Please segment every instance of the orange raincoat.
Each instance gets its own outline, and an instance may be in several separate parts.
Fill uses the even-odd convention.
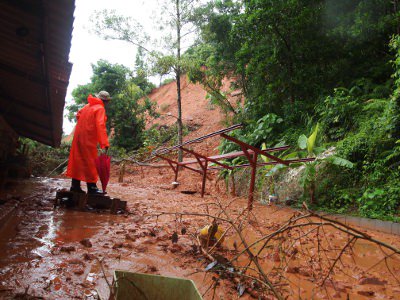
[[[79,180],[91,183],[97,183],[98,177],[95,162],[97,155],[97,144],[99,143],[101,148],[109,147],[109,143],[106,128],[106,123],[107,117],[105,113],[104,102],[100,99],[89,95],[88,100],[88,104],[83,107],[77,114],[77,124],[75,128],[74,136],[70,153],[66,176]]]

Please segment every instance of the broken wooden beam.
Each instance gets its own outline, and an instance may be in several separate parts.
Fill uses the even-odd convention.
[[[121,210],[121,211],[125,211],[127,206],[127,202],[122,200],[118,198],[112,198],[108,196],[104,195],[93,195],[84,193],[80,193],[61,190],[62,191],[57,191],[55,201],[55,207],[58,206],[63,205],[69,208],[76,208],[80,210],[86,210],[87,206],[97,209],[109,209],[111,213],[116,213]]]

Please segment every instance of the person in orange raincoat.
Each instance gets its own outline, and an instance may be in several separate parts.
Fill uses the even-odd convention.
[[[89,194],[103,194],[96,186],[98,175],[95,163],[95,160],[98,155],[97,145],[107,153],[109,143],[106,128],[107,115],[106,117],[105,107],[111,99],[109,93],[105,91],[100,91],[95,97],[91,95],[88,96],[88,103],[76,114],[77,122],[72,143],[66,175],[72,179],[71,188],[70,190],[74,192],[84,192],[81,188],[80,184],[82,180],[87,183],[87,190]]]

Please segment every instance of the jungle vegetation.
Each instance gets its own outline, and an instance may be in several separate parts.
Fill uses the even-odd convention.
[[[196,42],[180,56],[182,61],[191,62],[181,69],[192,82],[201,83],[207,91],[210,102],[226,112],[226,124],[241,123],[246,126],[233,134],[246,142],[262,148],[289,143],[292,153],[281,154],[286,156],[319,155],[328,149],[335,154],[329,159],[322,159],[313,165],[307,165],[300,184],[304,185],[304,194],[294,202],[309,201],[312,208],[399,221],[400,199],[400,16],[398,0],[241,0],[215,0],[196,7],[187,18],[197,28],[198,36]],[[133,72],[126,67],[102,61],[93,66],[93,76],[90,83],[79,86],[73,93],[76,103],[70,106],[71,118],[78,108],[84,104],[88,93],[106,90],[119,99],[109,113],[109,125],[114,131],[113,145],[127,151],[138,149],[149,142],[156,143],[164,138],[158,131],[144,131],[144,113],[154,113],[151,101],[139,101],[154,87],[148,80],[143,61],[139,56]],[[222,80],[227,77],[233,79],[232,90],[242,90],[245,101],[233,104],[221,90]],[[237,149],[233,144],[224,141],[219,147],[223,154]],[[263,170],[264,176],[280,170]],[[266,182],[262,175],[261,186]]]
[[[261,146],[263,142],[268,147],[283,143],[293,145],[300,144],[302,135],[309,136],[319,126],[317,143],[325,148],[334,147],[337,158],[336,163],[324,163],[312,173],[314,207],[378,218],[399,219],[400,189],[400,14],[398,1],[376,0],[347,1],[343,0],[310,1],[302,0],[254,0],[238,1],[222,0],[211,2],[198,9],[194,17],[200,29],[199,43],[185,53],[196,63],[188,75],[192,80],[212,88],[209,92],[213,101],[224,109],[234,113],[230,121],[247,125],[235,135],[251,144]],[[245,97],[245,102],[235,107],[226,105],[226,95],[217,92],[224,76],[236,77],[234,88],[241,88]],[[231,152],[235,146],[226,142],[221,145],[221,152]],[[309,200],[309,196],[304,192],[304,198]]]

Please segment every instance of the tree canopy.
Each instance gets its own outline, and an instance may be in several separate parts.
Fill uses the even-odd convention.
[[[394,215],[399,210],[400,181],[398,169],[399,151],[399,126],[398,63],[400,23],[399,1],[371,0],[348,1],[344,0],[311,1],[303,0],[247,0],[241,1],[219,0],[210,2],[196,11],[194,16],[201,33],[199,43],[185,53],[194,64],[188,73],[190,80],[204,84],[213,101],[226,111],[234,113],[233,121],[246,124],[244,129],[233,134],[245,141],[260,147],[264,142],[269,147],[281,143],[295,145],[299,137],[314,130],[318,122],[320,128],[318,135],[319,144],[335,146],[339,156],[352,162],[353,169],[344,171],[330,165],[320,169],[314,167],[312,183],[319,182],[315,196],[319,205],[334,209],[347,209],[357,206],[360,213],[370,216]],[[234,79],[233,89],[241,88],[246,101],[233,109],[225,94],[220,91],[222,80],[227,77]],[[224,141],[220,147],[222,152],[234,151],[235,145]]]
[[[69,119],[74,121],[76,112],[85,105],[87,104],[87,98],[89,94],[95,94],[102,90],[108,91],[113,98],[107,108],[107,114],[108,118],[107,125],[108,130],[112,132],[112,145],[121,147],[127,150],[137,149],[142,146],[142,137],[145,124],[145,113],[154,114],[154,105],[145,95],[154,87],[141,72],[140,57],[137,60],[136,76],[129,68],[119,64],[112,64],[103,60],[98,61],[96,65],[92,65],[93,73],[90,84],[80,85],[72,91],[75,102],[66,108],[69,110]]]

